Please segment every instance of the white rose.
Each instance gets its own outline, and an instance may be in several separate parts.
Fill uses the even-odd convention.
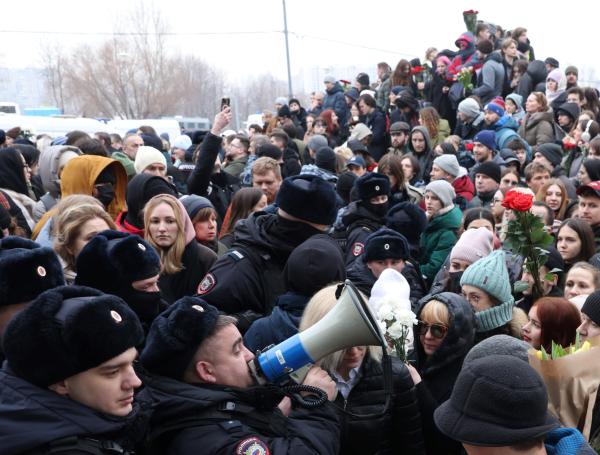
[[[412,311],[405,308],[401,308],[394,311],[394,317],[395,321],[405,326],[410,329],[414,325],[418,323],[416,316]]]
[[[394,319],[394,309],[388,302],[384,302],[380,307],[378,311],[378,318],[383,321],[390,321]]]
[[[406,326],[407,325],[402,324],[397,321],[396,321],[388,328],[387,332],[392,338],[397,339],[401,338],[402,337],[406,334],[408,330]]]

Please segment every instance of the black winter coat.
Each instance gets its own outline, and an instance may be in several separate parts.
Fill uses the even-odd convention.
[[[209,132],[206,135],[202,143],[199,155],[195,167],[188,180],[188,193],[206,197],[210,200],[222,221],[233,196],[233,194],[241,188],[240,179],[226,172],[213,172],[215,162],[221,147],[222,138]]]
[[[352,264],[347,270],[347,278],[352,281],[361,292],[370,297],[372,288],[377,280],[367,265],[362,256]],[[418,305],[419,300],[425,295],[426,286],[418,270],[418,266],[406,261],[405,266],[401,273],[410,285],[410,296],[411,306],[414,311]]]
[[[373,134],[368,147],[369,154],[377,161],[385,154],[389,145],[389,136],[387,133],[387,124],[386,115],[380,110],[377,107],[374,112],[364,117],[363,121],[370,129]]]
[[[244,336],[244,343],[250,351],[255,352],[264,348],[272,344],[277,344],[298,333],[298,329],[303,312],[310,298],[293,292],[287,292],[279,297],[275,307],[270,315],[254,321]]]
[[[346,268],[349,268],[356,259],[363,254],[365,242],[367,237],[385,224],[385,219],[373,213],[363,206],[358,200],[349,204],[345,212],[342,217],[342,221],[346,234],[345,262]]]
[[[243,453],[254,442],[256,447],[267,447],[270,454],[317,455],[337,454],[339,447],[339,423],[330,403],[320,407],[308,410],[300,408],[292,411],[288,418],[284,417],[276,406],[283,396],[275,388],[255,387],[247,390],[205,385],[193,385],[163,377],[148,377],[143,380],[155,405],[151,422],[150,445],[158,453],[167,455],[228,454]],[[274,425],[270,429],[249,423],[250,419],[264,419]],[[216,408],[227,403],[237,411],[215,413]]]
[[[464,358],[474,344],[475,330],[475,319],[472,307],[463,297],[456,294],[444,292],[424,299],[417,313],[418,319],[425,304],[431,300],[437,300],[445,304],[449,309],[451,322],[448,332],[441,345],[433,355],[426,356],[419,338],[418,333],[415,333],[415,348],[417,359],[417,368],[423,380],[416,386],[423,423],[423,429],[428,453],[435,454],[460,454],[462,449],[461,444],[446,437],[437,429],[433,420],[433,413],[438,406],[450,397],[456,379],[461,369]]]
[[[413,383],[407,368],[397,359],[392,359],[393,384],[393,398],[390,407],[384,415],[367,419],[359,415],[374,414],[382,411],[386,400],[384,390],[382,365],[367,354],[360,368],[361,377],[346,399],[339,392],[335,402],[340,408],[338,413],[341,421],[341,447],[340,454],[350,455],[387,454],[425,454],[419,407]],[[352,416],[342,411],[342,409],[356,415]]]
[[[235,314],[239,321],[237,326],[244,334],[251,322],[260,317],[270,314],[279,296],[285,292],[282,274],[288,258],[294,248],[310,237],[321,232],[304,223],[286,220],[275,214],[259,212],[236,224],[234,235],[235,240],[230,250],[217,260],[200,285],[198,292],[205,300],[227,314]]]
[[[129,453],[137,442],[143,439],[149,414],[149,404],[134,404],[134,410],[127,416],[122,418],[103,414],[77,402],[49,390],[37,387],[17,377],[5,367],[0,372],[0,442],[0,451],[1,455],[32,454],[46,454],[50,452],[50,443],[70,437],[89,438],[106,442],[116,443]],[[71,447],[64,452],[51,452],[56,453],[74,455],[88,453]],[[115,453],[107,450],[106,454]]]
[[[217,256],[215,252],[193,239],[185,248],[182,257],[183,270],[173,274],[161,273],[159,280],[159,287],[164,298],[170,305],[184,296],[191,296],[197,294],[198,286],[203,278],[217,260]]]
[[[545,85],[547,73],[544,61],[534,60],[529,63],[525,74],[521,76],[516,89],[514,92],[522,96],[525,101],[532,91],[545,91]]]

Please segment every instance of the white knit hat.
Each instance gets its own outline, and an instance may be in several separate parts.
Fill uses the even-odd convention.
[[[137,174],[140,174],[149,166],[156,163],[160,163],[167,166],[166,159],[164,155],[160,151],[153,147],[149,146],[140,146],[135,159],[134,166]]]

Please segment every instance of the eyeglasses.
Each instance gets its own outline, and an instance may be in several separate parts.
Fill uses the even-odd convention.
[[[420,320],[417,325],[417,331],[419,335],[426,335],[429,330],[434,338],[440,339],[444,338],[448,331],[448,327],[442,324],[428,324]]]

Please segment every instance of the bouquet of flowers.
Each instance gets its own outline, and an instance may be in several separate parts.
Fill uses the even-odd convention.
[[[473,84],[472,80],[474,68],[472,67],[463,67],[456,76],[456,81],[460,82],[463,85],[464,91],[473,89]]]
[[[477,16],[479,12],[474,10],[466,10],[468,11],[463,11],[463,19],[467,28],[468,31],[474,34],[475,34],[477,22]]]
[[[400,299],[396,299],[391,296],[387,296],[382,300],[377,313],[380,327],[390,345],[393,346],[396,356],[403,362],[407,362],[407,352],[412,347],[413,335],[412,327],[418,322],[414,313],[403,305]]]
[[[517,189],[512,189],[506,193],[502,206],[513,211],[515,218],[508,222],[505,244],[510,248],[525,259],[524,266],[532,276],[534,281],[532,292],[533,301],[543,296],[542,286],[538,270],[547,262],[548,252],[544,249],[553,244],[553,237],[545,231],[543,221],[529,210],[533,204],[533,194]],[[529,283],[522,281],[517,281],[514,287],[514,292],[521,292],[529,287]],[[558,270],[551,270],[549,274],[554,273]]]
[[[540,375],[544,381],[548,392],[549,409],[565,426],[578,428],[583,434],[585,438],[589,440],[594,407],[600,382],[600,378],[597,373],[600,369],[600,337],[591,338],[582,344],[577,336],[575,345],[564,348],[558,344],[552,343],[551,354],[542,349],[538,351],[532,348],[529,352],[529,362]]]

